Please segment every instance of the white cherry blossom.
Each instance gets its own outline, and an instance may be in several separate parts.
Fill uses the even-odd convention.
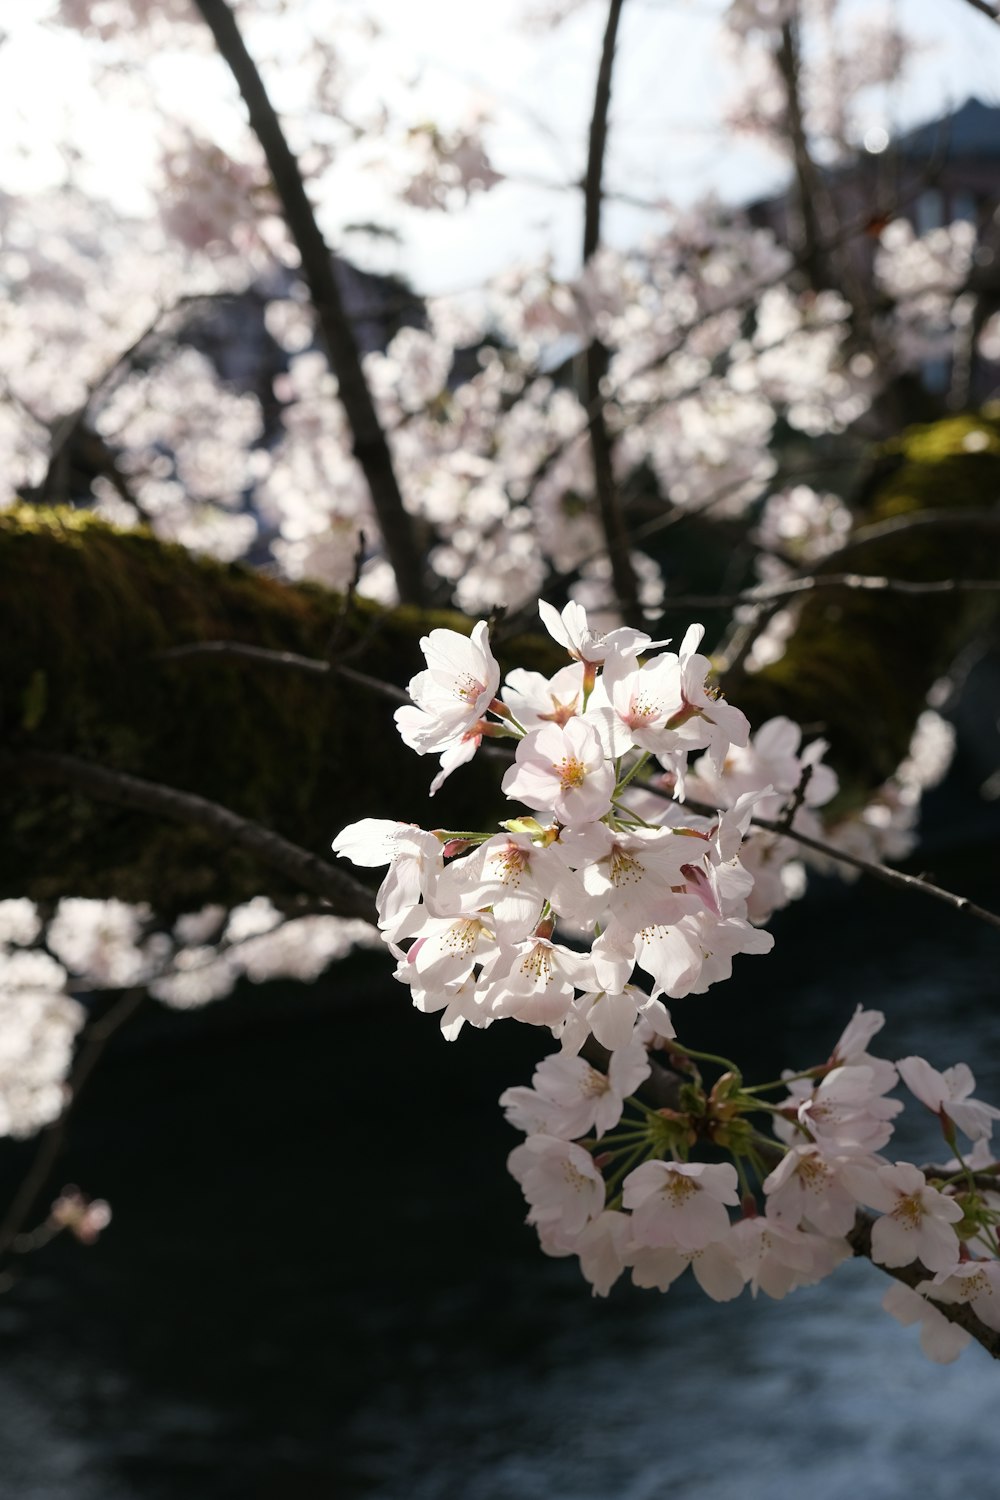
[[[911,1056],[899,1060],[897,1066],[903,1081],[916,1098],[934,1113],[951,1122],[973,1141],[991,1139],[994,1121],[1000,1118],[1000,1109],[970,1097],[975,1087],[975,1078],[970,1068],[962,1062],[940,1073],[922,1058]]]
[[[508,1169],[520,1185],[531,1208],[529,1221],[540,1226],[550,1226],[567,1234],[575,1234],[582,1230],[587,1221],[597,1216],[604,1206],[605,1184],[589,1153],[573,1143],[543,1134],[530,1136],[508,1156]]]
[[[971,1334],[946,1318],[943,1313],[922,1295],[905,1285],[894,1282],[882,1298],[882,1307],[904,1327],[921,1324],[920,1343],[923,1353],[934,1362],[944,1364],[952,1363],[971,1341]]]
[[[963,1210],[956,1201],[928,1185],[923,1172],[912,1164],[900,1162],[875,1167],[872,1171],[849,1167],[846,1172],[862,1200],[882,1213],[872,1226],[872,1259],[890,1267],[908,1265],[918,1260],[929,1270],[937,1272],[952,1267],[957,1259],[958,1243],[953,1226],[963,1218]]]
[[[547,724],[525,736],[517,746],[515,765],[505,773],[502,783],[504,793],[539,811],[552,811],[561,822],[570,825],[591,822],[602,817],[610,808],[615,785],[614,769],[606,760],[597,731],[582,718],[572,718],[565,725]]]
[[[733,1165],[648,1161],[636,1168],[624,1179],[622,1199],[624,1207],[632,1211],[633,1237],[635,1243],[655,1247],[668,1246],[681,1251],[696,1251],[728,1234],[730,1222],[725,1206],[738,1204],[737,1173]]]
[[[481,620],[474,627],[470,637],[442,628],[433,630],[419,642],[428,664],[427,669],[411,679],[408,690],[414,704],[396,710],[395,721],[405,744],[420,754],[447,751],[479,722],[496,696],[500,680],[500,669],[490,649],[487,623]]]

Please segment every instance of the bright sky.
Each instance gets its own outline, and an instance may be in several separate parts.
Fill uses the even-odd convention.
[[[385,33],[377,47],[348,37],[348,47],[362,69],[355,99],[367,107],[383,101],[409,110],[411,119],[457,123],[479,102],[494,120],[487,138],[496,164],[510,180],[460,213],[428,214],[395,206],[382,173],[350,163],[333,173],[321,212],[334,240],[345,225],[371,219],[393,225],[402,234],[402,247],[378,250],[383,268],[403,270],[422,291],[450,290],[477,284],[512,261],[550,250],[563,271],[579,262],[581,195],[563,187],[581,174],[595,70],[606,10],[603,0],[588,0],[556,31],[528,31],[516,24],[526,0],[368,0]],[[4,13],[0,63],[0,187],[17,194],[38,191],[65,180],[67,141],[84,183],[128,212],[147,212],[156,133],[147,105],[153,95],[168,114],[195,121],[224,146],[238,138],[239,117],[215,60],[190,49],[159,53],[147,71],[119,89],[96,91],[89,66],[95,47],[68,30],[43,24],[53,0],[19,0]],[[719,51],[717,22],[725,0],[630,0],[625,9],[616,68],[607,181],[630,196],[686,203],[710,188],[733,202],[759,195],[782,180],[782,164],[763,148],[721,136],[717,123],[736,76]],[[871,124],[897,129],[943,113],[972,93],[1000,104],[1000,29],[962,0],[895,0],[906,27],[923,44],[908,83],[871,99]],[[655,213],[611,201],[605,216],[606,237],[618,244],[633,243],[660,222]],[[295,110],[297,78],[282,75],[271,82],[276,104]],[[369,242],[348,235],[343,248],[361,260],[373,254]],[[304,9],[329,16],[331,0],[299,0]],[[847,0],[856,15],[872,14],[872,0]]]

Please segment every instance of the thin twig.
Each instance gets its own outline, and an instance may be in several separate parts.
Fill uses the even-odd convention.
[[[940,887],[922,877],[909,875],[885,865],[850,854],[829,843],[811,837],[791,828],[786,828],[782,821],[753,816],[749,825],[787,838],[803,846],[897,888],[921,893],[1000,930],[1000,915],[982,907],[964,897]],[[690,800],[680,804],[668,791],[651,782],[642,782],[643,788],[680,807],[708,817],[718,817],[719,809],[707,804]]]
[[[394,685],[337,662],[308,657],[298,653],[274,650],[236,641],[211,640],[191,643],[158,652],[153,659],[161,661],[180,660],[199,656],[244,659],[257,663],[306,672],[315,675],[336,675],[400,704],[408,704],[412,701],[406,692]]]
[[[294,844],[269,829],[201,796],[103,767],[70,755],[38,751],[0,751],[0,767],[14,774],[73,786],[96,799],[202,828],[228,845],[240,848],[301,887],[329,900],[332,914],[376,921],[374,897],[368,888],[308,850]]]
[[[338,381],[338,393],[353,435],[353,452],[365,476],[402,601],[409,604],[424,602],[423,568],[410,517],[404,506],[388,446],[363,370],[358,348],[335,274],[332,254],[319,226],[299,168],[256,66],[248,51],[227,0],[194,0],[240,90],[249,114],[250,124],[263,149],[290,233],[300,253],[303,276],[310,292],[332,369]]]
[[[913,596],[953,594],[959,592],[1000,592],[1000,580],[949,579],[926,581],[899,580],[876,575],[848,574],[820,574],[764,584],[732,594],[678,595],[665,601],[669,608],[729,608],[744,604],[771,603],[802,594],[825,589],[878,592]]]

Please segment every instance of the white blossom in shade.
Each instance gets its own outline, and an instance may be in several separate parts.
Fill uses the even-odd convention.
[[[617,757],[636,747],[657,754],[667,755],[681,748],[674,721],[686,711],[681,687],[679,658],[673,653],[662,653],[640,665],[637,652],[615,652],[609,657],[588,706],[592,714],[598,714],[607,725],[611,753]]]
[[[521,1187],[530,1207],[529,1222],[541,1226],[553,1226],[566,1233],[577,1234],[589,1220],[597,1216],[605,1205],[605,1184],[589,1153],[583,1148],[570,1142],[542,1134],[530,1136],[508,1156],[508,1168]]]
[[[544,1059],[534,1072],[531,1089],[515,1088],[506,1091],[499,1100],[511,1124],[529,1133],[541,1132],[571,1140],[590,1133],[601,1136],[618,1122],[623,1112],[624,1102],[651,1073],[646,1049],[635,1041],[612,1054],[606,1074],[594,1068],[582,1058],[564,1052]]]
[[[147,907],[129,905],[117,899],[97,900],[82,898],[65,898],[60,901],[46,932],[46,944],[66,968],[96,988],[116,988],[136,984],[144,978],[147,964],[139,943],[143,926],[149,915]]]
[[[443,993],[446,989],[465,982],[475,966],[496,954],[493,930],[479,913],[440,918],[427,915],[411,935],[415,938],[396,976],[411,982],[409,974],[420,988]],[[440,1008],[432,1004],[429,1008]]]
[[[820,494],[807,485],[799,484],[772,494],[763,508],[756,530],[756,540],[759,545],[801,562],[812,561],[838,549],[845,541],[852,524],[851,511],[837,495],[830,493]]]
[[[488,840],[466,856],[452,861],[437,881],[434,899],[438,910],[452,912],[490,908],[498,938],[518,942],[537,926],[543,904],[547,900],[556,913],[591,923],[601,915],[600,903],[589,898],[580,877],[569,869],[557,847],[536,845],[526,834],[502,833]]]
[[[112,1220],[111,1206],[102,1199],[90,1200],[74,1186],[66,1186],[49,1209],[48,1225],[58,1230],[68,1230],[81,1244],[92,1245]]]
[[[946,775],[954,755],[956,744],[956,732],[954,726],[933,709],[925,709],[919,716],[911,738],[906,757],[897,768],[894,778],[904,785],[913,785],[922,791],[938,785]]]
[[[492,1024],[493,1018],[484,1005],[482,993],[471,967],[458,979],[444,984],[425,984],[413,966],[404,963],[395,972],[396,979],[409,985],[413,1006],[424,1014],[439,1014],[441,1031],[445,1040],[453,1041],[467,1022],[482,1030]]]
[[[1000,1109],[971,1098],[975,1085],[974,1075],[966,1064],[959,1063],[940,1073],[922,1058],[913,1055],[897,1062],[899,1073],[910,1092],[932,1112],[950,1121],[972,1140],[988,1140],[992,1135],[994,1121],[1000,1118]]]
[[[443,851],[441,841],[432,833],[421,829],[413,824],[384,819],[366,818],[345,827],[334,839],[332,848],[339,855],[362,867],[377,867],[388,864],[389,868],[376,896],[380,927],[386,934],[387,941],[395,941],[404,935],[413,935],[408,926],[423,901],[429,901],[433,896],[436,882],[443,867]]]
[[[575,988],[588,989],[595,987],[595,972],[592,958],[542,937],[535,936],[514,944],[502,944],[494,957],[486,963],[482,974],[485,1002],[493,1016],[501,1017],[512,1016],[529,1023],[554,1027],[563,1022],[573,1002]]]
[[[7,944],[26,946],[35,941],[41,929],[42,923],[35,904],[27,898],[10,898],[0,901],[0,945]]]
[[[65,1105],[65,1081],[70,1067],[74,1041],[87,1016],[83,1008],[61,991],[66,972],[47,955],[22,952],[11,956],[0,953],[0,1136],[26,1137],[57,1118]]]
[[[624,1179],[622,1200],[624,1207],[632,1211],[634,1244],[657,1247],[667,1246],[683,1251],[694,1251],[724,1237],[729,1231],[730,1222],[725,1206],[738,1204],[737,1173],[731,1164],[674,1163],[651,1161],[641,1164]]]
[[[614,770],[605,758],[600,739],[595,729],[582,718],[572,718],[565,725],[547,724],[525,736],[517,746],[514,765],[503,775],[502,788],[507,796],[518,799],[537,811],[552,811],[561,822],[570,825],[596,821],[609,811],[615,786]]]
[[[368,922],[321,914],[288,919],[275,929],[248,939],[239,946],[234,956],[239,966],[252,982],[286,978],[310,984],[333,962],[344,957],[356,947],[377,946],[380,940],[375,930]]]
[[[270,931],[283,921],[282,914],[266,896],[258,896],[231,910],[224,934],[225,941],[232,944],[243,942],[247,939]]]
[[[817,1145],[805,1144],[792,1148],[764,1181],[763,1190],[768,1199],[768,1216],[796,1227],[805,1220],[822,1234],[835,1237],[844,1235],[854,1226],[859,1198],[845,1178],[848,1159],[829,1156]]]
[[[733,1226],[737,1261],[755,1298],[759,1289],[772,1299],[780,1300],[790,1291],[800,1286],[815,1284],[833,1271],[838,1264],[852,1255],[851,1248],[845,1239],[810,1233],[772,1215],[757,1215],[742,1220]]]
[[[887,1144],[893,1133],[892,1121],[903,1109],[901,1102],[884,1098],[879,1091],[880,1087],[892,1088],[896,1081],[894,1068],[889,1075],[862,1065],[835,1067],[801,1100],[796,1100],[796,1085],[792,1085],[791,1101],[797,1102],[797,1121],[832,1154],[865,1153],[877,1151]],[[786,1139],[792,1139],[786,1126],[776,1132]]]
[[[584,669],[582,662],[574,662],[547,678],[540,673],[517,668],[508,673],[500,696],[521,726],[526,729],[540,728],[546,722],[562,724],[583,711]]]
[[[434,796],[452,773],[462,765],[466,764],[473,758],[481,743],[482,735],[474,730],[467,730],[461,739],[442,752],[439,759],[439,769],[430,784],[429,795]]]
[[[433,630],[420,642],[428,667],[411,679],[408,689],[413,704],[396,710],[395,721],[405,744],[419,754],[434,753],[449,749],[479,722],[496,696],[499,687],[500,669],[490,649],[487,623],[481,620],[474,627],[470,637],[442,628]]]
[[[956,1260],[950,1267],[939,1269],[933,1279],[920,1283],[916,1290],[938,1301],[948,1304],[970,1304],[981,1321],[995,1331],[1000,1332],[1000,1262],[995,1259],[973,1259],[961,1261]]]
[[[882,1012],[871,1010],[864,1010],[859,1002],[852,1018],[834,1047],[830,1060],[833,1065],[866,1066],[872,1071],[874,1092],[881,1094],[889,1091],[898,1082],[897,1066],[885,1059],[878,1058],[870,1054],[867,1049],[873,1037],[884,1027],[885,1017]]]
[[[623,989],[615,991],[604,990],[587,992],[575,999],[559,1033],[563,1051],[578,1052],[589,1035],[593,1035],[600,1044],[611,1052],[628,1045],[636,1030],[637,1017],[643,1018],[655,1036],[668,1039],[676,1036],[669,1013],[660,1000],[653,1000],[636,986],[627,983]]]
[[[174,925],[173,932],[177,941],[183,945],[198,945],[208,943],[220,932],[226,917],[226,909],[222,905],[212,904],[203,907],[197,912],[187,913],[178,918]]]
[[[640,653],[653,647],[668,644],[664,641],[654,642],[647,634],[631,627],[620,627],[605,634],[593,631],[589,624],[586,611],[582,605],[572,601],[560,612],[543,600],[539,600],[538,609],[543,624],[548,632],[575,660],[592,665],[604,662],[609,653]]]
[[[696,1249],[683,1251],[671,1246],[654,1246],[634,1243],[628,1254],[628,1263],[632,1266],[632,1282],[639,1287],[654,1288],[664,1291],[690,1266],[699,1286],[715,1301],[724,1302],[740,1296],[747,1279],[736,1257],[737,1244],[732,1235],[735,1226],[727,1225],[726,1234]]]
[[[935,1363],[947,1364],[954,1361],[971,1340],[972,1334],[948,1320],[942,1312],[918,1292],[895,1281],[882,1298],[882,1308],[905,1327],[921,1324],[920,1345],[925,1355]]]
[[[615,1210],[604,1210],[586,1224],[576,1239],[573,1247],[579,1258],[582,1273],[591,1286],[593,1295],[606,1297],[627,1264],[631,1225],[628,1216]]]
[[[66,983],[66,970],[47,953],[37,950],[19,950],[11,951],[0,948],[0,990],[31,989],[61,991]]]
[[[893,1267],[907,1265],[918,1260],[931,1272],[951,1268],[957,1260],[958,1244],[954,1227],[964,1216],[960,1203],[928,1185],[924,1173],[911,1163],[897,1162],[868,1169],[848,1168],[845,1173],[861,1200],[881,1212],[872,1229],[872,1258],[878,1263]]]
[[[622,928],[635,932],[648,923],[665,925],[696,909],[699,903],[684,892],[685,880],[684,868],[697,853],[692,840],[667,829],[612,829],[603,823],[593,822],[564,830],[559,845],[569,863],[578,869],[586,892],[605,909]]]
[[[651,926],[641,929],[635,940],[635,961],[654,981],[653,998],[665,993],[672,998],[681,998],[691,993],[702,993],[714,983],[731,976],[733,958],[737,953],[758,954],[769,952],[775,943],[771,934],[737,918],[728,918],[721,921],[705,911],[685,916],[671,926]]]
[[[706,687],[706,679],[711,670],[711,662],[697,650],[704,634],[704,627],[696,624],[689,627],[683,639],[678,656],[678,667],[682,708],[677,717],[683,716],[683,722],[673,726],[685,751],[707,747],[709,762],[719,769],[731,746],[746,746],[749,736],[749,722],[740,710],[727,703],[716,690]]]
[[[745,794],[769,789],[770,795],[761,797],[756,804],[757,816],[778,819],[802,782],[805,770],[810,771],[794,826],[799,828],[805,809],[822,806],[835,794],[838,784],[835,772],[821,761],[829,745],[819,738],[801,750],[802,729],[788,717],[778,716],[767,721],[754,733],[746,745],[732,745],[719,769],[706,754],[696,761],[686,779],[686,794],[696,801],[724,808],[730,807]]]
[[[221,954],[214,947],[201,945],[184,948],[178,951],[168,971],[149,984],[149,992],[152,997],[174,1009],[193,1009],[226,997],[231,993],[238,977],[238,968],[230,954]]]

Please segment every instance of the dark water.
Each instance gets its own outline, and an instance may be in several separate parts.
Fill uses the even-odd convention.
[[[868,1264],[848,1264],[826,1283],[775,1304],[762,1297],[719,1308],[682,1282],[666,1296],[617,1287],[607,1302],[593,1299],[572,1263],[546,1260],[523,1225],[523,1203],[503,1164],[515,1138],[494,1103],[503,1086],[527,1080],[546,1039],[509,1023],[446,1045],[375,956],[347,964],[311,994],[271,986],[189,1017],[151,1010],[109,1055],[80,1105],[60,1177],[113,1200],[115,1222],[95,1249],[55,1244],[0,1304],[0,1494],[3,1500],[500,1500],[778,1500],[807,1493],[814,1500],[934,1500],[996,1493],[1000,1367],[974,1346],[946,1369],[924,1361],[915,1330],[902,1330],[878,1306],[889,1280]],[[674,1007],[683,1039],[735,1052],[759,1078],[824,1055],[858,1001],[887,1012],[886,1054],[925,1053],[938,1067],[966,1057],[986,1098],[1000,1099],[999,933],[916,900],[862,887],[800,906],[779,924],[774,955],[744,962],[736,983]],[[918,1161],[941,1155],[934,1122],[914,1114],[893,1152]],[[13,1172],[24,1155],[8,1145],[0,1164]],[[952,868],[947,875],[972,893],[975,876]]]

